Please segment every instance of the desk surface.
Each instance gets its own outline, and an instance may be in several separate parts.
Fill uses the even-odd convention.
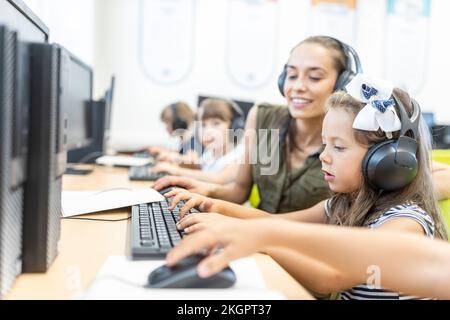
[[[111,222],[105,222],[74,220],[62,220],[61,227],[60,253],[46,274],[23,274],[19,276],[6,299],[70,299],[78,295],[89,286],[109,255],[125,255],[127,243],[129,221]],[[126,168],[96,167],[92,174],[85,176],[73,176],[65,175],[63,179],[63,190],[97,189],[128,186],[145,187],[151,185],[147,182],[128,181],[128,172]],[[281,291],[288,299],[311,299],[310,294],[270,257],[262,254],[256,254],[254,256],[262,272],[264,278],[269,288]],[[85,217],[109,219],[118,219],[125,218],[130,215],[130,210],[127,208],[110,211],[106,213],[86,215]]]

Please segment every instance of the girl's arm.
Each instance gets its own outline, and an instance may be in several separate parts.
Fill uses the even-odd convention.
[[[182,189],[175,189],[164,195],[169,198],[174,197],[171,201],[171,208],[174,208],[181,200],[185,201],[185,205],[180,210],[180,218],[183,218],[186,213],[192,208],[197,208],[202,212],[214,212],[231,217],[243,219],[260,218],[287,219],[300,222],[321,223],[325,223],[325,212],[324,205],[325,201],[323,201],[310,208],[290,213],[282,214],[271,214],[262,210],[240,205],[222,200],[209,198],[198,194],[192,193]],[[195,223],[197,223],[195,219],[192,219],[184,226],[187,227]]]
[[[181,243],[169,253],[167,260],[169,264],[173,264],[180,259],[195,252],[204,247],[213,247],[219,244],[225,247],[222,251],[206,258],[199,264],[198,271],[201,276],[208,276],[221,270],[232,260],[260,251],[270,251],[272,247],[287,249],[297,252],[301,255],[320,262],[329,267],[330,277],[323,280],[329,281],[335,277],[330,289],[350,287],[356,284],[367,282],[370,277],[378,276],[381,286],[412,295],[450,299],[450,245],[444,241],[428,239],[415,234],[388,230],[367,230],[367,229],[296,223],[270,219],[257,219],[246,221],[233,221],[208,227],[183,239]],[[295,268],[295,257],[287,267],[302,272],[299,268]],[[285,254],[284,259],[290,260]]]

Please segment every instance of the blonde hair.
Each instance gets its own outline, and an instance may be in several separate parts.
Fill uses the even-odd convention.
[[[441,214],[439,210],[431,172],[430,153],[427,134],[425,130],[420,130],[416,138],[418,147],[416,155],[418,160],[418,173],[411,183],[399,190],[389,192],[385,191],[380,194],[377,190],[372,189],[366,180],[360,189],[350,194],[338,193],[332,197],[330,223],[345,226],[365,226],[391,208],[408,202],[412,202],[424,209],[435,221],[435,237],[442,239],[447,239],[447,235]],[[354,118],[365,105],[343,91],[339,91],[331,95],[326,104],[327,109],[340,109],[346,111]],[[380,129],[375,132],[354,129],[354,135],[357,142],[369,148],[378,143],[386,140],[386,134]],[[411,116],[413,110],[411,100],[408,94],[402,90],[395,88],[394,92],[406,108],[406,112]],[[393,133],[394,140],[399,137],[400,131]],[[398,108],[396,104],[397,114],[399,114]]]

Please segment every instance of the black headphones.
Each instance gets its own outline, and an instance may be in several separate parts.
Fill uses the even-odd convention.
[[[223,100],[229,105],[233,113],[233,117],[231,122],[230,129],[234,130],[239,129],[244,129],[245,127],[245,115],[243,111],[237,103],[231,100],[227,99]]]
[[[170,106],[172,114],[172,130],[184,129],[184,130],[188,129],[188,124],[185,120],[181,119],[178,115],[177,109],[177,103],[172,103]]]
[[[376,144],[369,149],[364,158],[362,164],[362,169],[364,177],[373,189],[387,191],[392,191],[397,190],[406,186],[416,177],[418,169],[418,161],[416,156],[417,148],[417,140],[419,129],[419,122],[421,113],[419,104],[415,100],[411,99],[413,110],[411,118],[408,115],[405,107],[397,96],[393,93],[393,98],[397,105],[399,110],[401,123],[401,130],[399,138],[387,140]],[[406,135],[409,131],[412,133],[412,138]]]
[[[345,87],[353,78],[357,73],[362,73],[362,68],[360,60],[358,55],[354,48],[346,44],[335,38],[327,36],[322,36],[338,43],[340,47],[346,58],[346,62],[344,70],[340,73],[337,79],[334,87],[334,91],[343,90]],[[285,65],[282,72],[279,76],[278,81],[278,87],[280,92],[284,97],[284,86],[287,75],[287,66]],[[352,66],[354,66],[354,70],[353,71]]]

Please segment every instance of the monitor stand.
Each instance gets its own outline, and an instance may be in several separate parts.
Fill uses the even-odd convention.
[[[93,172],[93,168],[88,167],[70,166],[68,165],[65,170],[64,174],[75,175],[87,175]]]

